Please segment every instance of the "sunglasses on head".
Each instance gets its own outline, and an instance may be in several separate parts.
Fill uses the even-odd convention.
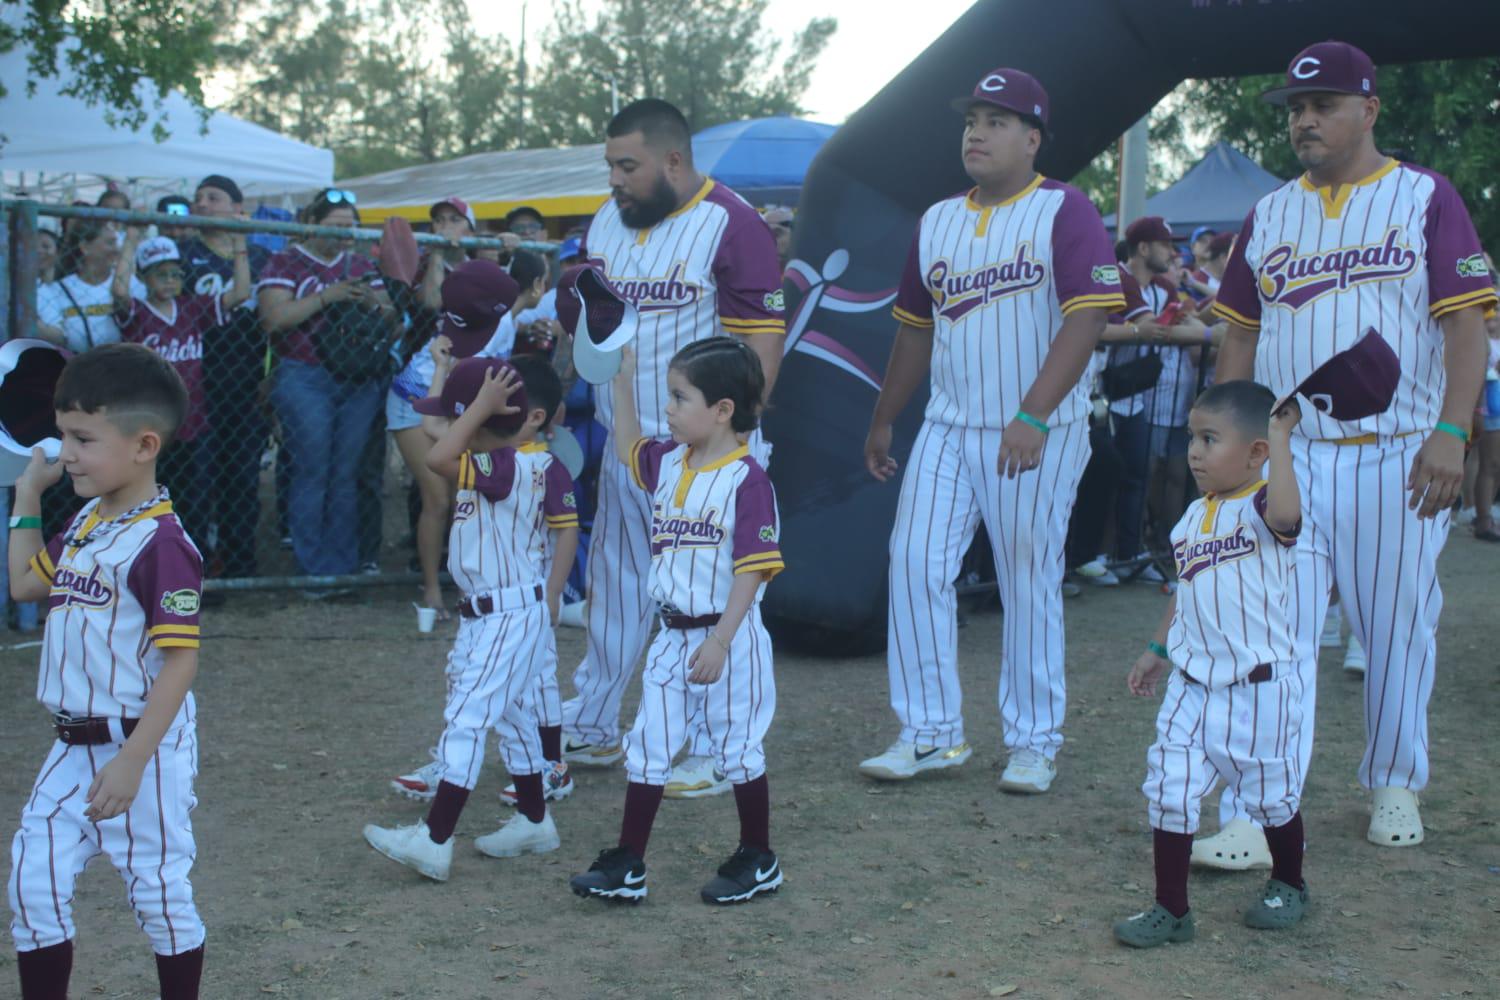
[[[357,199],[354,192],[343,189],[329,189],[320,196],[320,200],[331,205],[338,205],[343,204],[353,206],[357,204]]]
[[[165,213],[174,216],[187,216],[191,213],[189,206],[181,203],[169,203],[165,208]]]

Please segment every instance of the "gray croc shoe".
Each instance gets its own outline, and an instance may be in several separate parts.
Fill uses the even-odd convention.
[[[1154,903],[1151,909],[1115,923],[1113,930],[1115,938],[1122,944],[1136,948],[1152,948],[1167,943],[1184,943],[1194,940],[1195,928],[1193,913],[1189,911],[1180,918],[1175,917],[1159,903]]]
[[[1310,896],[1305,883],[1303,889],[1298,889],[1278,880],[1270,879],[1259,897],[1243,914],[1245,926],[1258,929],[1281,929],[1293,926],[1303,918]]]

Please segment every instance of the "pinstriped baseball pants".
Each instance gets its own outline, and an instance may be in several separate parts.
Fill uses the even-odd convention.
[[[901,739],[921,745],[952,746],[964,741],[957,654],[955,577],[982,519],[991,543],[1004,613],[998,696],[1004,744],[1011,749],[1030,748],[1052,758],[1061,744],[1065,704],[1063,608],[1061,592],[1067,527],[1078,483],[1091,451],[1086,420],[1051,429],[1039,468],[1008,480],[996,473],[1001,431],[954,427],[929,421],[920,428],[903,476],[900,499],[890,543],[888,638],[888,671],[892,706],[902,724]]]

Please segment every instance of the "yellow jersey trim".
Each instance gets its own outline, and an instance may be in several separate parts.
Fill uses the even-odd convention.
[[[1213,530],[1218,509],[1223,501],[1238,499],[1251,495],[1260,488],[1266,484],[1266,480],[1259,480],[1230,494],[1221,495],[1210,493],[1205,494],[1206,505],[1204,515],[1200,525],[1200,531],[1209,532]]]
[[[1122,293],[1099,293],[1076,296],[1062,303],[1061,308],[1062,315],[1066,317],[1076,310],[1088,308],[1101,308],[1107,311],[1116,311],[1125,309],[1126,301]]]
[[[515,450],[521,453],[540,453],[548,451],[545,442],[534,439],[517,446]]]
[[[693,451],[689,448],[683,459],[681,476],[674,494],[674,505],[680,508],[684,505],[688,491],[697,475],[701,473],[716,471],[748,455],[748,446],[742,445],[724,456],[695,469],[689,466]]]
[[[30,569],[44,582],[50,585],[55,577],[55,567],[45,548],[42,548],[29,562]]]
[[[161,649],[178,648],[185,648],[196,649],[201,647],[200,639],[193,638],[168,636],[153,639],[154,646]]]
[[[473,490],[474,472],[471,453],[465,452],[460,456],[457,480],[457,486],[459,490]]]
[[[785,334],[785,324],[783,320],[775,319],[736,319],[720,317],[721,326],[728,332],[743,335],[765,334],[780,335]]]
[[[153,636],[169,633],[196,635],[200,633],[200,626],[192,623],[166,623],[150,627],[148,633]]]
[[[1474,306],[1483,306],[1483,312],[1486,318],[1494,314],[1498,295],[1493,288],[1480,288],[1470,292],[1436,301],[1430,305],[1431,318],[1438,319],[1451,313]]]
[[[712,189],[715,183],[711,177],[705,177],[703,183],[696,192],[683,205],[667,215],[666,219],[676,218],[688,212],[698,206]],[[645,229],[639,230],[636,239],[637,245],[644,245],[655,226]]]
[[[1017,193],[991,206],[980,205],[974,197],[978,190],[977,186],[973,187],[965,194],[965,207],[973,211],[982,212],[987,209],[1006,207],[1015,203],[1036,190],[1045,179],[1042,174],[1035,174],[1033,178]]]
[[[639,473],[639,457],[641,449],[651,440],[645,437],[640,437],[632,446],[630,454],[630,471],[632,479],[640,489],[646,491],[647,487]]]
[[[1398,161],[1389,157],[1385,164],[1367,176],[1351,183],[1335,186],[1319,187],[1314,185],[1305,173],[1300,179],[1300,184],[1306,190],[1317,194],[1322,205],[1324,217],[1328,219],[1339,218],[1355,188],[1375,183],[1396,169],[1399,165]]]
[[[754,562],[736,563],[733,574],[734,576],[761,573],[769,580],[784,569],[786,565],[777,553],[774,558]]]
[[[898,322],[918,328],[929,329],[935,325],[931,317],[924,318],[911,313],[899,306],[895,306],[892,310],[892,315]]]
[[[159,517],[173,512],[173,506],[170,499],[152,506],[121,523],[122,527],[144,520]],[[100,518],[95,511],[91,511],[77,535],[78,542],[86,540],[90,533],[100,525],[111,520],[107,518]]]
[[[1258,331],[1261,325],[1258,321],[1252,320],[1228,306],[1217,299],[1211,309],[1212,315],[1220,317],[1240,326],[1253,331]]]
[[[549,528],[560,529],[579,526],[579,520],[576,514],[570,515],[548,515],[546,518],[546,523]]]

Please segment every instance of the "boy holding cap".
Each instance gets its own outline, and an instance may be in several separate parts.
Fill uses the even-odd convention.
[[[437,749],[437,786],[425,820],[397,829],[366,825],[363,836],[376,850],[432,879],[446,882],[450,869],[455,825],[480,772],[487,735],[492,728],[499,732],[501,753],[514,782],[517,815],[492,834],[476,838],[476,848],[494,858],[555,850],[561,843],[544,798],[544,771],[548,771],[537,728],[535,697],[542,668],[556,659],[550,626],[577,542],[577,517],[570,477],[535,438],[557,411],[562,387],[550,365],[536,364],[520,369],[500,360],[468,357],[447,371],[443,337],[433,349],[439,360],[429,396],[414,403],[419,414],[451,420],[426,457],[430,469],[458,486],[449,550],[449,572],[465,596],[456,609],[463,620],[447,665],[448,689],[444,731]],[[550,547],[554,553],[550,574],[546,565]]]
[[[225,324],[238,305],[248,299],[252,286],[244,234],[232,234],[235,271],[232,282],[213,294],[184,293],[181,255],[177,243],[163,235],[141,241],[141,230],[129,228],[111,286],[116,317],[124,341],[144,345],[171,364],[187,387],[189,399],[188,413],[161,461],[161,480],[172,489],[179,517],[196,544],[206,549],[209,521],[210,472],[208,407],[203,378],[204,343],[210,331]],[[137,272],[147,291],[144,299],[131,295],[132,270]]]

